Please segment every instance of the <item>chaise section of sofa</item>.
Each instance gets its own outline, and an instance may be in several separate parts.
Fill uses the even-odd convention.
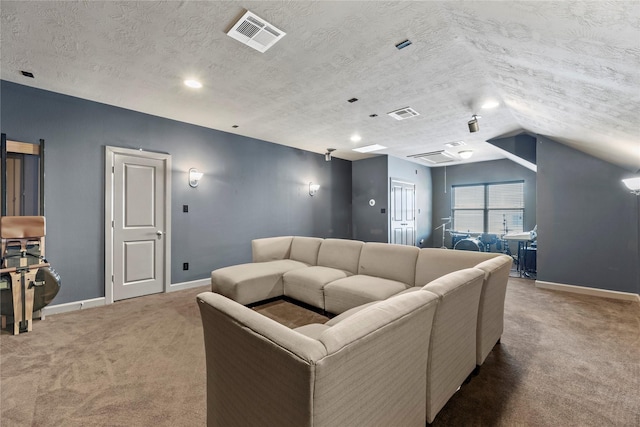
[[[430,337],[429,333],[439,299],[431,292],[422,291],[409,295],[400,295],[372,305],[311,337],[286,327],[217,293],[205,292],[197,297],[204,329],[207,378],[207,426],[212,427],[238,427],[267,426],[290,427],[365,426],[423,426],[425,418],[426,370]]]
[[[331,313],[338,314],[357,306],[373,301],[385,299],[410,287],[414,286],[416,262],[419,251],[416,247],[382,243],[365,243],[361,250],[358,267],[358,274],[331,282],[324,287],[325,310]]]
[[[254,262],[226,267],[215,270],[211,273],[211,279],[212,291],[228,297],[244,305],[268,299],[282,296],[284,292],[283,287],[283,276],[286,272],[316,264],[319,249],[323,239],[319,238],[290,236],[259,239],[252,240],[252,257]]]

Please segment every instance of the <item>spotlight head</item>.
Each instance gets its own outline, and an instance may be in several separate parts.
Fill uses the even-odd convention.
[[[327,148],[327,152],[325,154],[325,161],[327,161],[327,162],[332,160],[332,152],[336,150],[337,149],[331,148]]]
[[[471,120],[468,123],[468,125],[470,133],[473,133],[479,131],[478,117],[479,118],[481,117],[477,115],[473,115]]]

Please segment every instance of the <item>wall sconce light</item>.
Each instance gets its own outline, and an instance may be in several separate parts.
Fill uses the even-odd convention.
[[[473,133],[479,131],[479,128],[478,119],[482,117],[474,114],[472,117],[472,118],[468,123],[468,125],[470,133]]]
[[[636,195],[640,195],[640,176],[638,177],[623,179],[622,181],[631,192]]]
[[[189,186],[193,187],[194,188],[198,186],[199,185],[199,181],[202,177],[204,173],[198,172],[195,168],[191,168],[190,170],[189,168]]]
[[[463,151],[459,151],[458,154],[462,159],[469,159],[473,154],[473,150],[461,150]]]
[[[314,196],[318,191],[320,187],[320,185],[318,184],[313,184],[311,181],[309,184],[309,194],[310,196]]]

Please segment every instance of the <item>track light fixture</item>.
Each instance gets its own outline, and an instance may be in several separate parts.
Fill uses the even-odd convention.
[[[327,148],[327,152],[325,154],[325,161],[327,161],[327,162],[332,160],[332,152],[336,150],[337,149],[331,148]]]
[[[477,115],[474,115],[476,114],[472,115],[472,119],[468,122],[468,125],[470,133],[473,133],[479,131],[479,128],[478,119],[482,117]]]

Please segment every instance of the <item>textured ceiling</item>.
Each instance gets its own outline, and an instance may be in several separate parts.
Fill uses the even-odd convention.
[[[336,148],[335,156],[351,160],[366,157],[350,150],[361,145],[382,144],[389,148],[380,152],[405,159],[408,155],[444,149],[447,142],[464,140],[475,153],[470,162],[500,158],[505,156],[485,140],[523,131],[541,134],[635,172],[640,169],[640,1],[555,2],[476,2],[430,1],[419,2],[297,1],[276,2],[198,1],[83,1],[1,1],[1,79],[320,153],[328,147]],[[263,54],[228,37],[225,33],[247,9],[288,33],[283,39]],[[388,117],[386,113],[409,105],[422,115],[401,122]],[[474,112],[481,115],[479,132],[470,134],[466,124]],[[181,84],[188,77],[198,78],[205,86],[198,91]],[[480,107],[488,98],[500,101],[500,107],[484,111]],[[408,38],[411,46],[399,51],[393,46]],[[354,132],[363,137],[359,144],[349,141]],[[34,72],[35,79],[24,78],[19,70]],[[354,96],[360,101],[347,103]]]

